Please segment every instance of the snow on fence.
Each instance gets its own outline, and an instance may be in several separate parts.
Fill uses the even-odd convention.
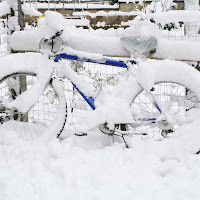
[[[26,7],[26,5],[32,7],[42,10],[45,9],[55,9],[53,10],[62,9],[79,9],[77,10],[86,9],[101,9],[109,9],[114,10],[119,8],[119,4],[111,5],[110,2],[106,1],[86,0],[77,1],[75,0],[53,0],[46,0],[42,1],[32,0],[24,0],[22,1]]]
[[[8,39],[7,26],[7,19],[2,19],[1,17],[0,22],[0,57],[4,56],[10,53],[8,46],[7,39]]]
[[[191,23],[189,22],[181,23],[183,22],[177,23],[172,23],[174,22],[166,24],[162,27],[159,28],[162,30],[163,30],[164,36],[166,38],[170,40],[171,39],[183,40],[186,39],[186,40],[189,39],[194,40],[192,39],[199,40],[200,38],[199,30],[200,24],[200,22],[195,22]],[[159,23],[157,26],[159,27]]]

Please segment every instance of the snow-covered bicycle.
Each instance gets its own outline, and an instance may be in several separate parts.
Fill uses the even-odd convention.
[[[108,59],[103,57],[96,59],[81,57],[64,53],[58,54],[50,57],[36,53],[10,54],[0,59],[1,66],[0,71],[0,128],[6,128],[16,131],[20,137],[28,140],[36,138],[43,133],[54,134],[59,137],[64,129],[66,123],[67,113],[67,106],[64,91],[63,79],[68,78],[80,94],[92,109],[80,122],[77,126],[76,135],[82,136],[96,127],[105,134],[121,136],[124,140],[124,135],[130,135],[135,134],[139,135],[156,134],[165,137],[174,132],[175,129],[186,122],[185,116],[190,109],[198,107],[200,95],[200,75],[198,71],[190,66],[180,61],[166,60],[141,60],[136,62],[131,60],[123,61]],[[113,90],[111,94],[106,94],[102,92],[98,94],[91,89],[82,77],[78,76],[65,61],[67,60],[76,60],[84,62],[121,67],[126,69],[123,73],[117,85]],[[41,44],[55,48],[55,39],[59,39],[61,32],[57,32],[54,36],[49,39],[44,39]]]

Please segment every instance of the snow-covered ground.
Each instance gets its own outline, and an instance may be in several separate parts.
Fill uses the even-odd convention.
[[[70,136],[62,141],[54,139],[48,142],[37,141],[33,142],[24,141],[17,138],[14,133],[1,128],[0,141],[0,200],[43,200],[45,199],[52,200],[58,199],[63,200],[69,199],[74,200],[84,199],[91,200],[108,200],[112,199],[119,200],[123,199],[128,200],[136,199],[141,200],[147,199],[150,200],[170,199],[179,200],[198,200],[200,197],[199,184],[200,186],[200,155],[195,154],[200,148],[200,136],[199,131],[200,125],[200,121],[194,121],[193,123],[183,126],[177,130],[175,136],[161,141],[155,141],[151,139],[142,139],[138,136],[128,140],[132,147],[128,149],[124,148],[124,144],[116,142],[110,147],[108,137],[97,132],[92,133],[86,137],[82,137]]]

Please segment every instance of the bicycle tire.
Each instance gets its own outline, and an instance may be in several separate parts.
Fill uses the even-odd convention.
[[[186,115],[188,110],[192,108],[199,107],[200,93],[200,89],[196,86],[200,84],[200,73],[195,69],[187,65],[187,64],[175,61],[170,61],[168,66],[164,61],[157,61],[156,66],[151,69],[156,73],[154,80],[154,85],[151,92],[155,97],[156,101],[163,111],[167,114],[171,121],[171,125],[168,123],[164,124],[160,123],[150,123],[146,124],[141,122],[136,125],[132,124],[130,128],[133,128],[135,132],[141,135],[146,134],[157,139],[161,139],[161,137],[167,137],[169,133],[173,133],[179,126],[184,124]],[[161,114],[149,98],[148,96],[148,92],[141,88],[138,88],[138,91],[135,91],[135,95],[132,102],[130,106],[134,118],[156,118]],[[162,63],[164,65],[161,67]]]
[[[0,82],[0,127],[6,128],[15,132],[16,132],[19,137],[26,140],[32,140],[36,139],[41,135],[45,133],[53,132],[55,135],[59,136],[63,130],[66,121],[67,113],[66,107],[67,107],[63,92],[57,87],[59,83],[60,84],[58,80],[54,79],[49,83],[47,84],[46,88],[37,103],[32,106],[28,112],[28,113],[24,114],[14,109],[14,108],[10,109],[5,106],[4,102],[14,98],[12,82],[21,77],[26,77],[26,81],[28,84],[26,89],[29,90],[35,81],[36,82],[38,80],[36,74],[30,72],[26,73],[22,72],[16,72],[14,73],[8,74],[1,79]],[[58,119],[59,111],[62,110],[63,117]],[[47,94],[48,92],[51,92],[51,100]],[[15,80],[13,79],[15,76]],[[16,84],[15,87],[16,90]]]

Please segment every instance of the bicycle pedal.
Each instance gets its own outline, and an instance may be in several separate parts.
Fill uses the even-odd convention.
[[[87,136],[87,133],[75,133],[75,136]]]

